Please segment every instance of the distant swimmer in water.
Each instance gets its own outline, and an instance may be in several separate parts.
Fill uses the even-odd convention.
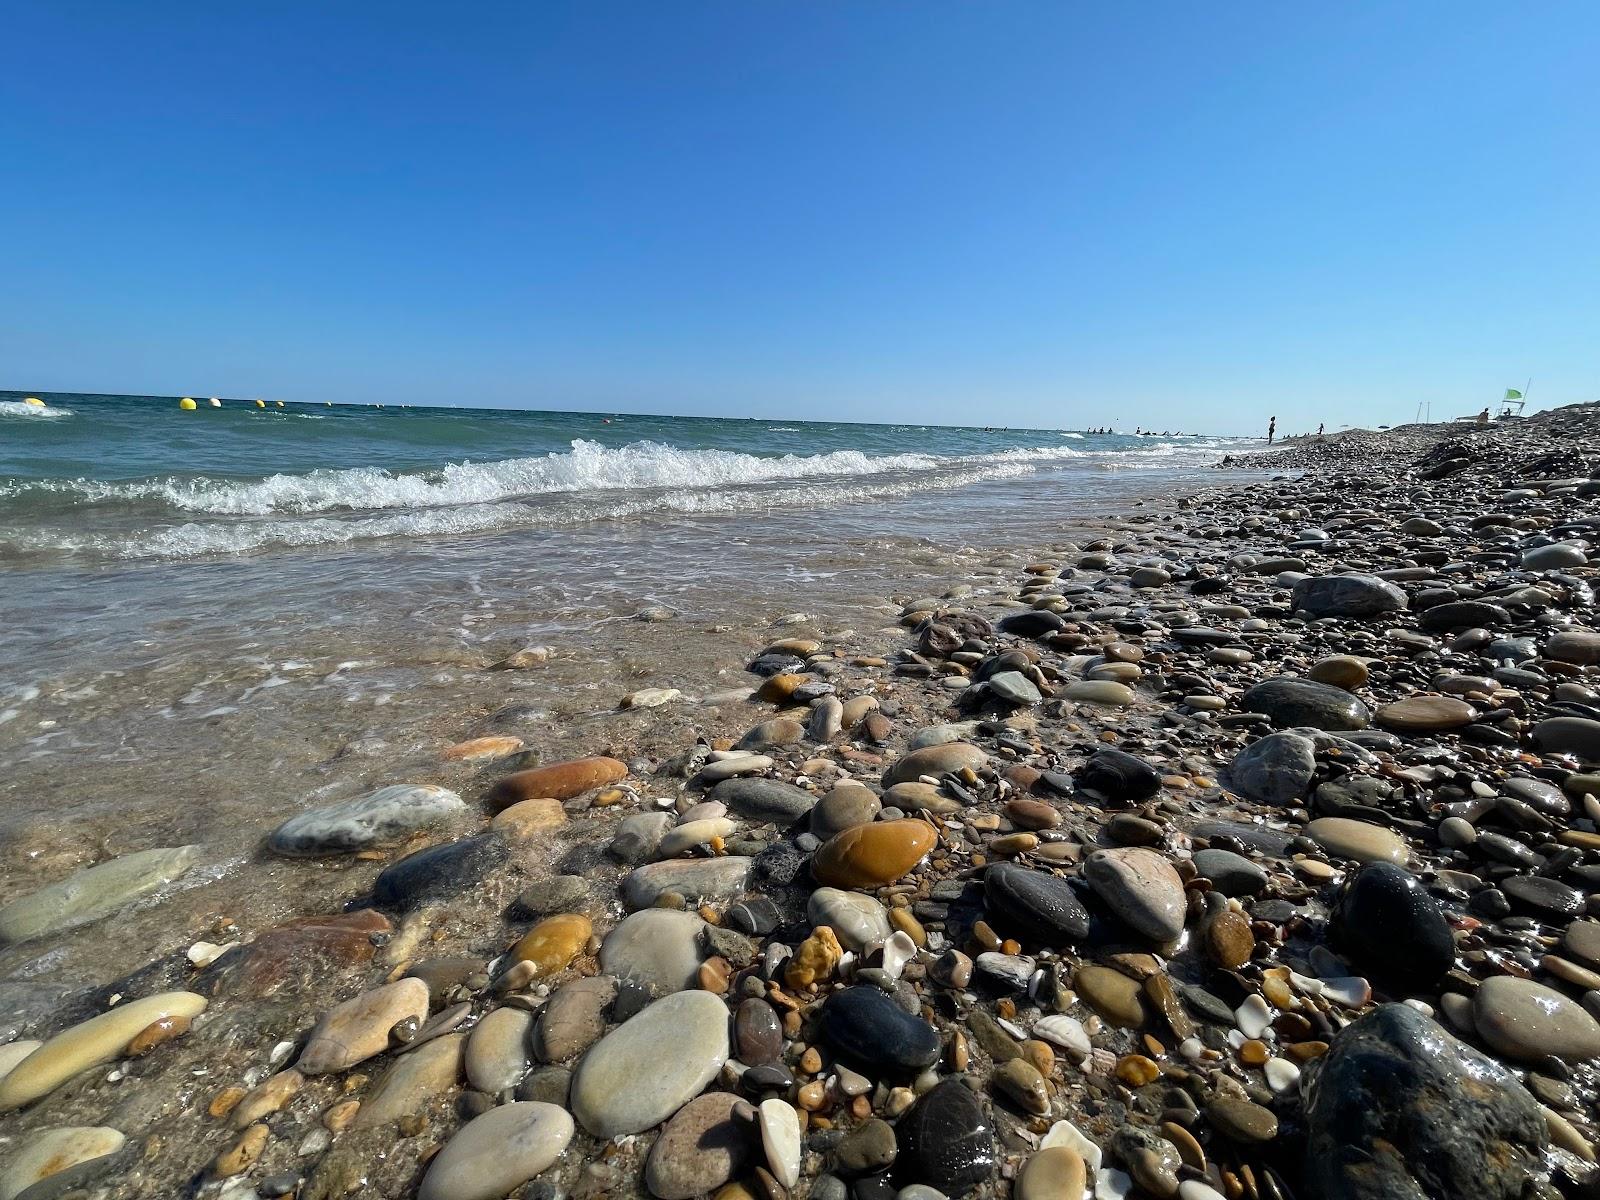
[[[1267,440],[1269,445],[1273,444],[1275,439],[1276,423],[1275,415],[1270,418],[1269,422],[1268,435]]]

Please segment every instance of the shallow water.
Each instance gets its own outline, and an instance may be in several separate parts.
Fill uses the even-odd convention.
[[[395,781],[442,782],[471,799],[500,769],[439,763],[444,745],[486,732],[513,732],[550,758],[600,751],[678,753],[699,730],[755,718],[756,707],[718,696],[749,684],[742,663],[768,639],[802,631],[880,630],[883,651],[897,647],[892,601],[964,584],[1000,553],[1026,553],[1089,531],[1148,497],[1221,480],[1205,467],[1227,449],[1220,439],[1069,438],[1059,433],[636,418],[430,410],[258,410],[230,400],[222,410],[178,411],[175,401],[44,396],[58,418],[0,408],[0,550],[6,619],[0,631],[0,901],[113,853],[198,841],[207,864],[172,895],[117,924],[115,940],[92,928],[0,954],[0,975],[72,985],[107,980],[180,946],[213,918],[248,913],[251,924],[326,904],[348,891],[336,872],[305,864],[252,865],[261,837],[289,812]],[[685,698],[664,709],[619,714],[621,696],[643,687],[679,687]],[[530,643],[554,648],[549,666],[521,673],[486,668]],[[646,606],[669,610],[667,621],[636,620]]]

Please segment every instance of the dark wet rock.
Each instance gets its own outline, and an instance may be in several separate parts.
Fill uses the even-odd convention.
[[[1481,601],[1460,600],[1435,605],[1424,610],[1420,618],[1420,624],[1424,629],[1438,631],[1482,627],[1491,628],[1511,624],[1510,613],[1501,606]]]
[[[375,903],[384,908],[407,909],[419,903],[459,893],[475,886],[509,858],[509,849],[498,835],[483,834],[420,850],[397,861],[383,870],[374,882],[372,892]]]
[[[1394,583],[1369,575],[1354,574],[1304,578],[1295,584],[1290,604],[1297,610],[1303,609],[1318,617],[1343,617],[1364,618],[1401,610],[1406,607],[1406,593]]]
[[[986,906],[1002,927],[1021,933],[1026,940],[1057,948],[1087,937],[1090,926],[1089,913],[1066,878],[1008,863],[998,863],[989,867],[984,874],[984,892]]]
[[[772,1006],[765,999],[749,998],[741,1002],[736,1012],[734,1024],[736,1057],[748,1065],[754,1066],[777,1061],[782,1051],[784,1040],[781,1024]]]
[[[738,777],[720,782],[708,793],[708,800],[725,804],[729,811],[751,820],[788,825],[808,815],[817,798],[812,794],[781,780],[748,777]]]
[[[1395,864],[1379,862],[1366,866],[1347,881],[1340,892],[1331,917],[1331,931],[1337,944],[1362,968],[1372,972],[1381,981],[1408,991],[1426,992],[1434,988],[1453,965],[1455,950],[1452,931],[1438,904],[1415,876]]]
[[[946,1079],[923,1095],[902,1117],[895,1131],[900,1146],[895,1174],[906,1183],[929,1185],[954,1200],[970,1191],[993,1174],[997,1156],[993,1128],[976,1093],[960,1077]]]
[[[530,885],[518,894],[515,904],[516,915],[526,918],[536,918],[557,913],[581,910],[589,898],[589,883],[583,877],[571,875],[556,875]]]
[[[1568,920],[1581,914],[1587,905],[1584,893],[1557,880],[1542,876],[1526,875],[1514,875],[1499,881],[1499,886],[1514,907],[1537,915]]]
[[[1241,855],[1222,849],[1203,849],[1193,855],[1194,865],[1201,876],[1211,881],[1216,891],[1225,896],[1248,896],[1257,894],[1267,885],[1268,875],[1264,868]]]
[[[904,1011],[884,992],[873,986],[856,986],[831,994],[821,1008],[821,1025],[826,1040],[843,1056],[864,1068],[870,1076],[910,1077],[932,1065],[941,1053],[938,1033],[923,1020]]]
[[[1257,683],[1245,692],[1239,704],[1246,711],[1262,713],[1280,727],[1308,726],[1317,729],[1339,731],[1364,729],[1370,722],[1370,712],[1363,702],[1342,689],[1308,680],[1281,677]]]
[[[840,1143],[835,1153],[839,1170],[850,1175],[872,1174],[883,1170],[894,1161],[899,1146],[893,1127],[881,1119],[872,1118],[851,1131]]]
[[[1065,620],[1055,613],[1044,610],[1030,610],[1009,615],[999,622],[999,627],[1002,631],[1026,638],[1038,638],[1061,630],[1066,624]]]
[[[1545,1123],[1536,1103],[1510,1071],[1459,1041],[1438,1024],[1405,1005],[1387,1003],[1337,1034],[1328,1053],[1310,1075],[1306,1091],[1307,1152],[1305,1177],[1310,1200],[1525,1200],[1534,1195],[1546,1138]]]
[[[1248,798],[1262,803],[1289,805],[1303,799],[1315,773],[1314,744],[1308,739],[1292,732],[1281,732],[1267,735],[1249,744],[1235,758],[1231,768],[1232,784]]]
[[[1090,756],[1074,777],[1078,789],[1091,791],[1108,802],[1119,804],[1135,804],[1154,796],[1161,786],[1161,776],[1153,766],[1132,754],[1117,749],[1100,749]]]
[[[1571,754],[1585,762],[1600,762],[1600,721],[1581,717],[1564,716],[1545,719],[1534,726],[1531,735],[1534,745],[1543,752]]]

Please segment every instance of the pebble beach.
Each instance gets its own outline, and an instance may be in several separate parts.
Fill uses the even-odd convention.
[[[1221,460],[1215,480],[1130,501],[1120,516],[1034,512],[1031,551],[924,553],[925,595],[890,582],[853,612],[781,612],[679,635],[666,608],[634,613],[682,656],[681,677],[628,684],[607,720],[566,721],[517,705],[439,717],[448,735],[430,757],[359,755],[366,787],[252,824],[234,809],[248,853],[222,871],[214,846],[121,838],[114,853],[27,857],[0,902],[0,1200],[379,1196],[447,1200],[654,1197],[658,1200],[1111,1200],[1543,1200],[1600,1196],[1600,622],[1600,409],[1591,404],[1508,422],[1353,432]],[[487,690],[536,683],[583,653],[557,641],[462,665]],[[116,969],[68,990],[41,984],[65,940],[80,949],[100,939]],[[737,652],[740,670],[713,694],[706,662]],[[241,798],[263,784],[265,760],[235,781]]]

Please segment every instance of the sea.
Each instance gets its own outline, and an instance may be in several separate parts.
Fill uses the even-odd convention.
[[[155,942],[242,907],[292,915],[293,902],[261,893],[260,840],[285,815],[392,782],[441,782],[469,793],[482,782],[463,767],[441,767],[441,749],[466,737],[508,732],[548,759],[612,749],[627,756],[680,749],[705,729],[743,716],[744,664],[768,640],[797,633],[835,640],[873,630],[887,649],[905,600],[1012,581],[1029,556],[1084,538],[1155,498],[1225,480],[1215,462],[1254,443],[1190,432],[1090,434],[1065,411],[1059,430],[255,401],[251,399],[88,395],[0,391],[0,902],[108,855],[163,845],[202,844],[206,867],[113,943],[89,930],[39,952],[23,947],[0,954],[0,976],[80,985],[148,960]],[[659,710],[625,710],[623,698],[647,687],[682,693]],[[509,653],[548,646],[549,663],[527,671],[493,670]],[[317,888],[299,874],[284,880],[288,896]]]

